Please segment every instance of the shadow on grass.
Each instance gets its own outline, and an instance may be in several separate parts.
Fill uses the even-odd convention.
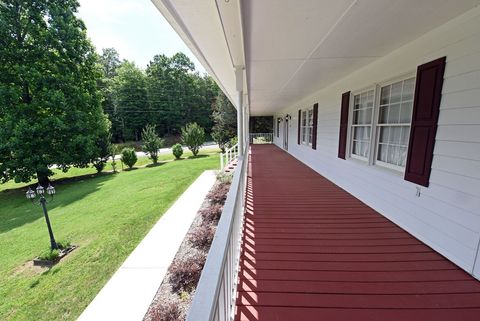
[[[155,163],[148,164],[144,167],[149,168],[153,168],[161,166],[167,163],[168,162],[156,162],[158,163],[153,164]]]
[[[188,159],[195,159],[209,157],[209,155],[201,154],[202,155],[193,156],[193,155],[188,157]]]
[[[37,184],[32,184],[21,188],[7,190],[0,192],[0,204],[3,204],[0,210],[0,234],[22,226],[44,217],[41,207],[28,201],[25,196],[25,191],[30,187],[34,188]],[[47,204],[48,212],[58,207],[64,207],[76,202],[97,191],[107,181],[115,177],[114,173],[105,173],[103,174],[95,174],[83,175],[70,178],[64,178],[52,181],[57,191],[53,200]],[[50,215],[50,220],[54,222],[54,219]]]

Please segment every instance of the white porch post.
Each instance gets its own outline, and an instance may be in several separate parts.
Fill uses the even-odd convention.
[[[244,152],[244,129],[245,131],[244,124],[244,117],[243,94],[243,77],[244,67],[237,67],[235,71],[236,79],[236,86],[238,98],[237,113],[237,134],[238,142],[239,156],[243,156]]]

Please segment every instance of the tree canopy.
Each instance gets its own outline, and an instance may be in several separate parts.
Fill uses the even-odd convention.
[[[75,0],[53,1],[3,0],[0,10],[0,174],[3,181],[13,179],[26,182],[37,176],[43,182],[51,173],[48,166],[55,165],[65,170],[72,166],[85,166],[98,156],[99,151],[97,144],[98,138],[108,130],[108,122],[101,108],[97,80],[100,76],[96,54],[93,47],[87,38],[84,23],[75,16],[79,3]]]

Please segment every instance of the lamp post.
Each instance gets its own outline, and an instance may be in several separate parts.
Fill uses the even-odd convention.
[[[36,189],[36,192],[30,188],[27,190],[26,195],[27,199],[31,200],[32,203],[35,204],[35,198],[37,193],[39,196],[39,200],[37,204],[41,205],[43,210],[44,216],[47,224],[50,240],[51,245],[51,249],[58,249],[58,246],[55,240],[52,228],[50,222],[46,205],[48,202],[45,196],[45,188],[39,184]],[[50,200],[52,200],[55,193],[55,189],[50,183],[46,189],[46,193],[51,196]]]

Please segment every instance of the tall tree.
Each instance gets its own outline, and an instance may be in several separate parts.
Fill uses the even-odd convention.
[[[124,61],[117,70],[117,75],[113,80],[113,92],[115,109],[122,122],[123,134],[127,139],[140,140],[143,127],[148,123],[151,115],[147,98],[147,87],[146,77],[143,71],[137,67],[132,62]]]
[[[180,128],[191,122],[196,122],[210,132],[212,126],[211,111],[211,104],[219,89],[210,76],[202,76],[195,72],[194,65],[188,57],[182,53],[178,53],[171,57],[163,55],[156,55],[149,65],[146,70],[148,81],[148,95],[151,108],[161,134],[174,135],[180,133]]]
[[[26,182],[37,176],[40,182],[45,182],[52,173],[48,166],[55,164],[65,171],[71,166],[85,166],[98,156],[99,151],[96,142],[108,129],[108,121],[102,111],[96,81],[100,74],[97,66],[97,56],[92,45],[87,39],[85,24],[75,16],[79,5],[76,0],[53,1],[17,0],[2,0],[0,7],[0,174],[2,181],[13,180]]]
[[[104,111],[107,115],[112,125],[111,126],[112,140],[117,142],[126,140],[124,139],[122,121],[115,107],[113,92],[113,79],[117,74],[117,70],[121,64],[119,53],[113,48],[104,48],[99,58],[100,65],[102,72],[102,76],[98,82],[99,88],[102,95],[102,106]]]

